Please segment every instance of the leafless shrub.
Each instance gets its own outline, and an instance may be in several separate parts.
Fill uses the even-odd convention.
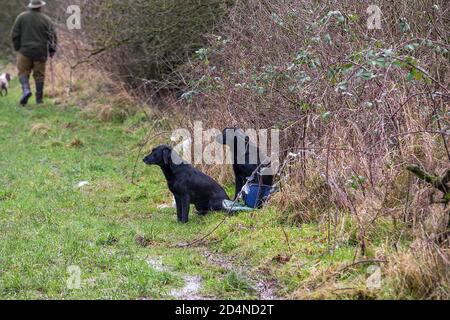
[[[288,186],[273,200],[283,208],[296,212],[309,212],[299,215],[300,220],[309,220],[312,207],[326,208],[322,214],[327,216],[330,210],[344,210],[351,213],[359,227],[361,247],[365,251],[366,229],[380,217],[390,217],[395,221],[418,219],[414,206],[418,192],[424,188],[404,171],[405,164],[416,163],[432,170],[441,171],[449,164],[448,141],[449,132],[448,102],[450,97],[449,51],[447,19],[450,9],[446,1],[415,1],[408,4],[383,0],[380,5],[383,15],[381,30],[368,30],[366,25],[368,1],[330,1],[325,4],[319,1],[250,1],[241,1],[232,12],[220,35],[210,37],[210,46],[197,52],[197,59],[192,62],[192,78],[197,79],[178,103],[188,110],[192,118],[207,118],[212,127],[235,126],[257,128],[280,128],[284,134],[282,143],[284,154],[290,152],[301,153],[300,165],[292,167]],[[311,187],[318,178],[325,183],[313,193]],[[429,205],[422,202],[420,208],[425,208]],[[320,214],[316,219],[323,222]]]

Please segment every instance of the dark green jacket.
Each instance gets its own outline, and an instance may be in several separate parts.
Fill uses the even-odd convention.
[[[46,60],[49,54],[52,56],[56,52],[57,38],[54,26],[49,17],[37,11],[30,10],[19,15],[16,20],[11,33],[12,40],[15,50],[32,60]]]

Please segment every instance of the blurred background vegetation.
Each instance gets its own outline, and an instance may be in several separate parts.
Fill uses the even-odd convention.
[[[99,1],[92,1],[87,4],[88,15],[86,21],[87,32],[91,37],[94,47],[118,48],[115,52],[117,60],[115,64],[120,75],[134,85],[141,83],[140,79],[155,79],[160,80],[164,75],[176,72],[177,68],[188,60],[190,55],[196,50],[205,45],[205,34],[214,28],[227,11],[231,1],[227,0],[154,0],[120,1],[103,0]]]
[[[5,56],[9,55],[13,53],[11,41],[10,36],[10,32],[16,18],[20,13],[27,10],[26,7],[30,2],[27,0],[15,0],[13,1],[2,1],[1,5],[0,16],[0,54]],[[56,0],[47,1],[47,6],[44,12],[51,16],[55,16]]]
[[[12,52],[12,47],[10,37],[10,31],[16,17],[20,12],[24,10],[25,6],[24,4],[26,1],[23,0],[19,1],[2,1],[2,10],[0,10],[0,54],[4,55]]]

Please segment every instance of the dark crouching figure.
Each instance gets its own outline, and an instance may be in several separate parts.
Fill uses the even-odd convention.
[[[30,74],[33,72],[36,88],[36,103],[39,104],[43,103],[46,62],[49,55],[51,59],[56,52],[57,40],[56,33],[52,22],[47,16],[41,13],[41,8],[47,4],[43,1],[35,0],[31,0],[28,6],[28,11],[23,13],[18,16],[13,27],[11,35],[14,48],[17,53],[17,66],[19,74],[19,78],[22,88],[23,94],[20,100],[20,105],[25,106],[32,95],[29,80]]]
[[[199,214],[203,215],[211,211],[221,211],[223,200],[229,199],[223,188],[215,181],[210,177],[196,169],[190,165],[183,162],[179,156],[169,146],[161,145],[153,150],[152,153],[142,160],[148,165],[158,165],[162,170],[167,181],[168,187],[175,197],[178,221],[183,223],[187,223],[189,214],[190,204],[194,204]]]
[[[231,151],[233,164],[233,169],[235,176],[235,200],[253,173],[253,179],[249,180],[251,184],[257,184],[271,187],[273,184],[273,174],[270,168],[270,158],[266,155],[255,145],[250,141],[250,137],[241,129],[237,128],[226,128],[216,139],[216,141],[224,145],[228,145]],[[262,187],[257,196],[258,207],[261,207],[263,202],[262,199],[264,196]]]

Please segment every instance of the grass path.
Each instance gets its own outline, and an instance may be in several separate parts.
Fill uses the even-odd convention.
[[[212,229],[223,217],[223,212],[201,217],[191,213],[190,224],[184,225],[177,224],[174,209],[157,209],[160,204],[170,204],[172,200],[159,169],[138,165],[138,182],[136,186],[129,182],[139,143],[146,133],[140,114],[122,123],[103,123],[88,118],[76,107],[47,105],[37,108],[33,103],[25,109],[17,106],[19,90],[16,83],[8,97],[0,97],[0,298],[13,299],[64,299],[75,298],[102,299],[241,298],[245,299],[270,298],[273,294],[284,295],[294,290],[317,268],[317,260],[327,249],[326,235],[313,224],[301,227],[283,227],[277,214],[271,208],[255,214],[245,213],[231,218],[213,234],[207,246],[192,248],[173,248],[176,244],[193,240]],[[333,261],[352,260],[354,248],[344,246],[336,251],[332,258],[326,258],[322,261],[324,269]],[[78,188],[80,181],[89,181],[88,185]],[[77,272],[80,272],[80,287],[77,286]],[[286,244],[286,235],[292,243]]]

